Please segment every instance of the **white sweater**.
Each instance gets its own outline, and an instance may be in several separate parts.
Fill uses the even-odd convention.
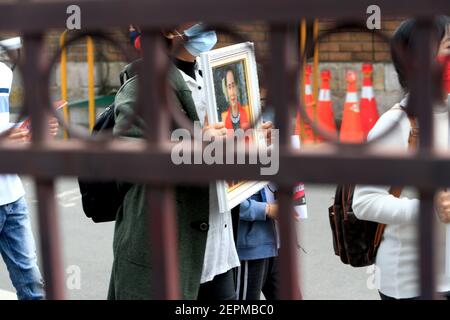
[[[418,246],[418,231],[419,201],[414,193],[405,188],[401,197],[397,198],[389,194],[389,186],[356,186],[353,201],[353,209],[356,216],[361,219],[379,222],[387,225],[383,237],[376,259],[377,272],[375,274],[376,281],[379,291],[388,296],[399,299],[416,297],[420,295],[419,257]],[[377,142],[376,147],[385,150],[389,148],[401,149],[406,151],[408,147],[408,139],[411,126],[409,121],[402,110],[392,109],[382,115],[369,134],[368,139],[373,140],[384,132],[401,118],[400,122],[391,133]],[[437,266],[437,291],[442,292],[450,291],[450,278],[446,277],[444,272],[445,246],[445,225],[439,221],[435,214],[436,230],[439,235],[435,252],[438,257]]]

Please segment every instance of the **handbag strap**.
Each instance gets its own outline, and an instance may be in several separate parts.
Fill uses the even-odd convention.
[[[342,185],[341,194],[340,194],[342,202],[342,208],[345,219],[348,215],[348,210],[347,212],[348,203],[350,203],[352,199],[353,195],[354,189],[352,185]]]

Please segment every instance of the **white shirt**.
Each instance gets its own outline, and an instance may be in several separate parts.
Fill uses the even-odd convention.
[[[5,64],[0,62],[0,133],[5,131],[11,127],[9,116],[9,95],[10,93],[13,75],[12,71]],[[20,178],[16,175],[0,175],[0,205],[10,204],[21,198],[25,193]]]
[[[420,296],[420,286],[418,240],[419,201],[416,194],[407,188],[403,191],[401,197],[397,198],[389,194],[389,186],[356,186],[353,201],[353,209],[356,216],[361,219],[387,224],[376,258],[376,267],[375,277],[378,288],[383,294],[398,299],[415,297]],[[437,291],[442,292],[450,291],[450,278],[446,276],[444,271],[445,245],[441,236],[445,234],[445,224],[439,222],[437,215],[434,215],[436,224],[435,233],[439,235],[435,249],[437,257]],[[411,126],[408,119],[405,115],[391,133],[377,142],[376,147],[386,151],[388,146],[406,151],[408,146],[408,139]],[[390,110],[382,115],[369,134],[368,139],[372,140],[380,135],[397,122],[404,112],[400,110]]]
[[[200,284],[213,280],[216,275],[222,274],[240,265],[239,259],[234,241],[231,212],[220,213],[218,203],[217,186],[216,182],[211,182],[209,189],[209,229],[207,235],[206,247]],[[195,71],[196,79],[191,78],[181,70],[180,71],[188,87],[191,91],[196,108],[197,114],[202,126],[203,126],[207,107],[203,79],[197,70]]]
[[[192,93],[192,97],[195,104],[197,114],[202,127],[203,127],[205,118],[207,114],[207,105],[205,93],[204,82],[202,77],[199,72],[198,68],[196,66],[195,73],[196,79],[194,79],[182,71],[183,70],[178,69],[180,72],[187,86]]]

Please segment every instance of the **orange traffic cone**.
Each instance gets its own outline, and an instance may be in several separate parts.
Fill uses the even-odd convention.
[[[314,99],[311,85],[310,76],[312,72],[312,68],[311,65],[307,65],[305,69],[305,87],[304,104],[309,118],[313,121],[315,121],[314,112]],[[297,113],[296,122],[296,126],[295,133],[301,136],[302,143],[308,144],[315,143],[315,136],[311,126],[305,121],[301,117],[299,113]]]
[[[321,85],[319,93],[317,108],[317,116],[319,125],[321,129],[332,135],[337,136],[337,131],[335,122],[334,117],[333,108],[331,99],[330,84],[331,73],[330,70],[323,70],[321,73]],[[318,140],[323,140],[323,138],[319,136]]]
[[[362,128],[366,138],[369,132],[375,124],[379,117],[376,100],[374,94],[373,86],[372,81],[373,68],[371,64],[363,64],[362,69],[363,77],[363,83],[361,99],[360,104],[360,108],[362,124]]]
[[[347,91],[340,133],[340,141],[348,143],[360,143],[364,141],[364,133],[362,129],[360,110],[357,93],[356,83],[357,77],[356,72],[352,71],[348,71],[346,76],[347,86]]]

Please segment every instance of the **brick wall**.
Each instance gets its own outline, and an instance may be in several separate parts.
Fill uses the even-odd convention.
[[[319,60],[329,62],[385,62],[390,61],[390,55],[389,46],[385,41],[374,34],[370,31],[366,32],[352,32],[334,33],[324,37],[320,42],[319,49]],[[402,20],[396,20],[384,20],[380,31],[387,36],[390,37]],[[319,25],[319,32],[326,32],[333,29],[334,23],[330,22],[321,22]]]
[[[258,60],[264,60],[268,56],[270,48],[269,45],[269,41],[270,37],[268,25],[263,23],[249,23],[245,24],[239,24],[235,27],[232,27],[229,29],[239,35],[243,39],[235,39],[232,35],[220,33],[218,39],[218,43],[217,47],[224,47],[235,43],[240,40],[253,42],[255,45],[255,52]]]
[[[389,45],[369,31],[367,32],[349,32],[335,33],[322,38],[319,44],[319,60],[322,62],[389,62],[390,58]],[[268,55],[269,49],[269,30],[267,25],[263,23],[250,23],[246,24],[239,24],[233,29],[245,39],[255,43],[256,51],[258,56],[263,59]],[[382,21],[382,28],[380,31],[387,36],[390,37],[400,23],[401,19],[391,19]],[[330,21],[319,21],[319,33],[331,31],[336,23]],[[225,46],[234,43],[233,38],[229,36],[219,35],[219,47]]]
[[[95,59],[97,61],[107,61],[111,62],[124,61],[125,58],[120,49],[113,45],[107,42],[94,39],[95,47],[94,45]],[[67,58],[69,62],[86,62],[86,39],[82,39],[74,43],[67,48]],[[56,52],[59,47],[59,40],[63,30],[55,30],[48,33],[46,37],[46,47],[48,48],[48,52],[52,53]],[[113,30],[107,34],[117,41],[122,45],[126,45],[129,43],[125,30]]]

